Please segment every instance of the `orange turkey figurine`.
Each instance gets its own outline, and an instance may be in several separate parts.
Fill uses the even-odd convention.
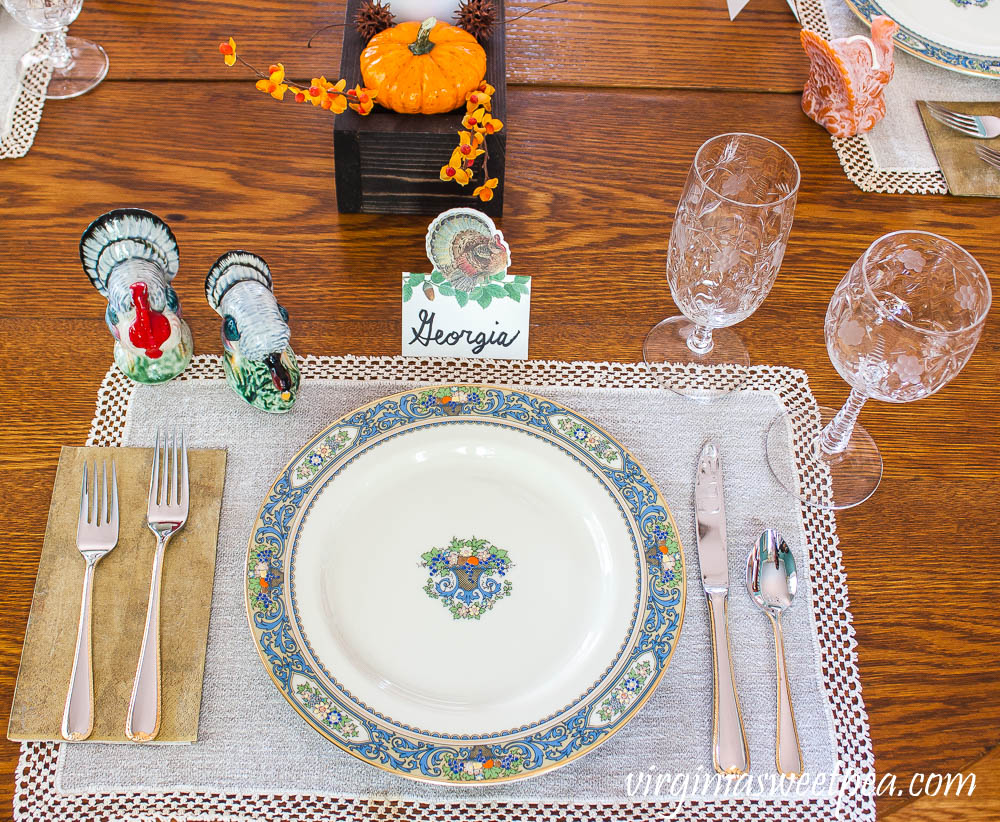
[[[811,63],[810,74],[802,96],[802,108],[808,116],[828,130],[833,136],[843,138],[868,131],[885,116],[884,88],[893,76],[894,66],[893,58],[894,44],[893,38],[900,26],[890,18],[882,15],[872,18],[870,38],[860,35],[828,41],[808,29],[800,32],[801,43]]]

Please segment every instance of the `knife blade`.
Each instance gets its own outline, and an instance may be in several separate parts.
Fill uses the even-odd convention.
[[[713,764],[717,772],[727,774],[744,774],[749,772],[749,751],[734,678],[728,627],[728,606],[729,576],[726,535],[726,520],[722,468],[718,446],[712,441],[707,441],[701,450],[696,471],[695,492],[698,555],[703,584],[708,602],[713,652]]]

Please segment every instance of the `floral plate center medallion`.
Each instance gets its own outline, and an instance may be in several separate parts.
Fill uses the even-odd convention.
[[[498,548],[485,539],[453,537],[447,547],[431,549],[421,555],[421,566],[427,568],[429,577],[424,586],[425,594],[434,599],[439,599],[455,619],[479,619],[500,600],[510,595],[513,583],[504,577],[514,564],[505,550]]]

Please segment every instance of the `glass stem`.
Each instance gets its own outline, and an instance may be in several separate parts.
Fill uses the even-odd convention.
[[[73,61],[72,53],[66,42],[67,30],[64,26],[48,33],[49,43],[49,58],[54,68],[63,70],[67,69],[72,65]]]
[[[712,338],[712,328],[705,326],[701,326],[696,324],[694,329],[687,339],[687,345],[691,351],[699,355],[704,355],[711,351],[714,346],[714,342]]]
[[[869,396],[853,388],[846,402],[827,426],[822,431],[819,438],[819,445],[822,452],[829,455],[839,454],[846,450],[859,415]]]

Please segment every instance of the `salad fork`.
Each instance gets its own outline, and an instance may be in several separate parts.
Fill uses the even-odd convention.
[[[973,115],[957,112],[932,102],[926,102],[926,106],[932,117],[947,126],[967,136],[982,139],[990,139],[1000,136],[1000,117]]]
[[[976,145],[975,149],[977,154],[982,161],[1000,170],[1000,151],[995,150],[982,145]]]
[[[161,713],[160,653],[159,638],[160,583],[165,549],[169,540],[185,523],[188,515],[189,489],[187,448],[183,433],[174,430],[169,437],[161,431],[157,431],[151,474],[147,513],[147,525],[157,538],[144,634],[125,727],[126,737],[133,741],[144,742],[154,739],[159,732]]]
[[[119,531],[116,465],[112,459],[111,487],[109,492],[106,460],[103,464],[103,481],[99,488],[96,460],[93,467],[93,491],[89,489],[87,465],[84,464],[77,538],[77,547],[86,562],[81,608],[73,667],[62,720],[61,735],[65,740],[80,741],[88,738],[92,733],[94,721],[94,700],[91,638],[92,614],[92,588],[95,569],[98,562],[117,545]]]

